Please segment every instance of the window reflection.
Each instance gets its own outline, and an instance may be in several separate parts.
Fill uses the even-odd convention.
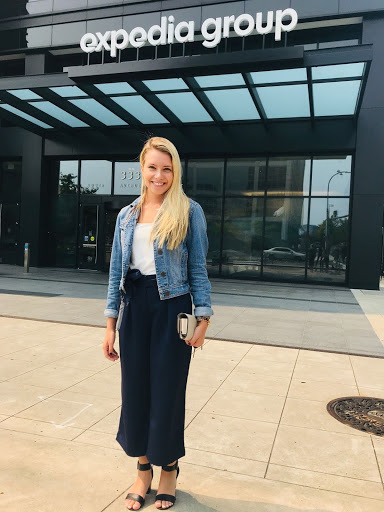
[[[109,195],[111,194],[112,174],[112,162],[104,160],[84,160],[81,164],[81,176],[80,189],[82,194],[102,194]]]
[[[349,196],[350,194],[351,168],[352,160],[351,156],[346,156],[344,157],[317,157],[313,160],[312,183],[312,195],[327,196]]]
[[[61,267],[74,267],[76,264],[76,244],[78,216],[78,161],[62,161],[55,163],[50,176],[50,187],[51,213],[48,218],[47,252],[49,256],[49,260],[55,265]]]
[[[266,166],[266,160],[264,159],[257,160],[253,159],[230,159],[227,163],[226,194],[229,195],[240,194],[246,196],[251,196],[264,195]]]
[[[188,172],[187,185],[188,193],[192,195],[200,195],[204,196],[211,195],[215,196],[223,194],[223,189],[224,161],[216,160],[190,160],[188,164]]]
[[[311,202],[309,226],[308,273],[308,280],[328,281],[337,282],[344,282],[345,279],[348,251],[349,211],[349,198],[313,198]]]
[[[260,275],[261,267],[262,235],[264,198],[234,198],[225,200],[223,250],[221,254],[217,254],[216,263],[222,262],[222,275],[230,275],[238,277],[256,277]]]
[[[183,178],[183,184],[189,196],[199,202],[206,216],[209,245],[207,268],[210,276],[228,276],[236,278],[262,278],[269,279],[345,283],[348,256],[349,198],[352,156],[309,157],[302,157],[248,158],[189,160],[186,174]],[[76,232],[78,228],[78,161],[63,161],[57,163],[53,175],[54,187],[51,192],[52,202],[52,224],[51,229],[57,266],[74,265],[76,258]],[[112,162],[105,160],[87,160],[81,162],[81,194],[111,194]],[[138,162],[115,162],[114,195],[138,196],[140,192],[140,167]],[[312,172],[312,194],[310,194],[311,168]]]
[[[308,198],[286,198],[271,198],[267,199],[266,208],[265,229],[263,259],[264,263],[264,273],[271,277],[275,276],[297,278],[303,279],[305,275],[306,247],[308,208]],[[287,267],[295,267],[294,271]]]
[[[207,269],[210,276],[219,276],[219,266],[220,244],[222,228],[221,218],[222,206],[222,198],[212,198],[196,197],[192,197],[202,206],[207,222],[207,233],[209,241],[209,247],[207,257]]]
[[[61,161],[59,164],[59,174],[58,193],[59,195],[70,194],[76,194],[78,189],[78,161]]]
[[[310,159],[298,158],[275,158],[269,160],[268,167],[267,189],[267,193],[273,195],[309,195],[310,171],[311,163]]]

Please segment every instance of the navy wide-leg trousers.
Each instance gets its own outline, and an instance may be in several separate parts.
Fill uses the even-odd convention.
[[[169,464],[185,455],[184,438],[185,412],[185,395],[192,348],[179,338],[177,331],[177,314],[181,312],[191,313],[193,308],[190,293],[160,301],[155,274],[154,276],[142,276],[134,282],[129,283],[129,292],[124,298],[125,303],[119,335],[119,345],[120,353],[122,406],[119,426],[116,439],[129,456],[137,457],[146,455],[151,464],[160,466]]]

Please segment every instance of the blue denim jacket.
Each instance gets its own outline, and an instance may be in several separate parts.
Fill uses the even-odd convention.
[[[206,268],[206,257],[208,249],[208,240],[206,231],[207,225],[203,210],[199,204],[190,198],[189,225],[187,234],[183,242],[175,250],[168,250],[165,243],[162,249],[158,249],[158,240],[153,242],[158,291],[161,300],[168,299],[190,292],[193,300],[195,316],[208,315],[212,316],[210,293],[211,287]],[[107,305],[103,315],[117,319],[120,305],[120,290],[124,291],[124,284],[131,258],[134,229],[138,219],[139,211],[133,212],[133,207],[139,202],[138,198],[120,211],[117,218],[111,256]]]

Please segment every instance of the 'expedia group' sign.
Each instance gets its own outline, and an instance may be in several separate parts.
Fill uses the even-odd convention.
[[[99,52],[103,49],[110,52],[112,57],[116,57],[116,52],[130,46],[137,48],[141,47],[148,43],[153,46],[188,42],[193,42],[195,38],[195,21],[182,21],[175,25],[175,16],[162,16],[160,25],[153,25],[147,31],[142,27],[135,27],[129,33],[123,29],[108,31],[103,34],[99,32],[85,34],[80,41],[80,45],[83,51],[88,53]],[[204,39],[202,43],[206,48],[212,48],[218,45],[223,38],[228,38],[232,28],[238,36],[243,37],[253,34],[267,34],[275,30],[275,40],[280,42],[282,33],[292,31],[298,23],[298,14],[292,7],[287,9],[267,12],[267,21],[263,24],[263,13],[259,12],[255,16],[245,14],[206,19],[201,25],[201,33]]]

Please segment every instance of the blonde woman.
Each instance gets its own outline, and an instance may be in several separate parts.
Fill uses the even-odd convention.
[[[119,329],[119,341],[122,383],[122,406],[119,426],[116,439],[129,456],[138,457],[138,477],[124,500],[128,509],[137,510],[144,505],[145,495],[150,492],[153,475],[152,464],[162,467],[155,507],[163,510],[171,507],[175,502],[176,479],[179,473],[178,459],[185,455],[184,439],[185,395],[192,348],[202,347],[211,314],[210,285],[206,269],[206,258],[208,247],[205,216],[200,205],[186,196],[182,189],[180,158],[174,145],[166,138],[152,137],[145,143],[140,155],[142,179],[141,194],[134,202],[121,210],[117,218],[111,258],[107,305],[104,315],[108,317],[103,349],[106,358],[114,362],[119,356],[114,348],[116,326]],[[179,312],[192,313],[192,298],[198,323],[193,336],[189,343],[180,339],[177,332],[177,316]],[[119,316],[119,326],[115,325]]]

